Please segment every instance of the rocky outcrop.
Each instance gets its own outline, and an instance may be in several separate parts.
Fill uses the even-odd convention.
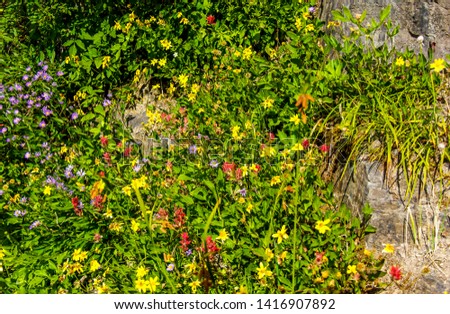
[[[390,17],[394,24],[400,26],[399,32],[394,39],[393,45],[398,49],[403,50],[409,47],[416,52],[420,52],[421,46],[417,41],[418,36],[424,36],[423,48],[425,52],[432,47],[435,58],[441,58],[450,53],[450,0],[436,0],[432,1],[428,0],[322,0],[320,14],[321,19],[328,21],[332,19],[331,11],[347,6],[353,14],[361,14],[365,9],[367,12],[366,20],[373,18],[377,19],[382,9],[388,5],[392,6]],[[385,41],[386,37],[385,33],[379,31],[374,38],[376,43],[381,43]]]

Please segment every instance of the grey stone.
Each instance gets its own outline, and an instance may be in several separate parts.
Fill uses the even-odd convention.
[[[450,0],[429,1],[419,0],[331,0],[327,1],[323,0],[320,5],[320,17],[327,22],[332,19],[331,10],[341,9],[344,6],[348,7],[353,14],[361,14],[365,9],[367,12],[366,20],[377,19],[382,9],[388,5],[392,5],[391,14],[391,19],[395,25],[399,25],[400,29],[392,45],[401,50],[405,50],[408,46],[417,53],[421,51],[421,45],[416,41],[419,36],[424,36],[423,48],[426,55],[429,47],[434,46],[434,54],[435,58],[442,58],[450,53]],[[375,40],[376,44],[384,42],[387,37],[385,32],[376,33]]]

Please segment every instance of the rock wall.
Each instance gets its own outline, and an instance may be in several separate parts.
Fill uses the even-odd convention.
[[[421,48],[416,39],[420,36],[424,37],[423,49],[426,53],[432,46],[435,58],[442,58],[450,53],[450,0],[344,0],[322,0],[320,6],[320,15],[321,19],[328,21],[332,19],[331,11],[347,6],[353,14],[361,14],[365,9],[367,12],[366,20],[379,17],[380,11],[389,4],[392,6],[391,11],[391,19],[395,25],[400,25],[400,31],[394,39],[393,45],[398,49],[403,50],[407,47],[411,48],[417,53]],[[379,43],[386,39],[386,34],[381,32],[375,35],[375,41]]]

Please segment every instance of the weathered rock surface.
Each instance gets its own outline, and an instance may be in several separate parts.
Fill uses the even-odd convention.
[[[321,19],[328,21],[332,19],[331,11],[347,6],[353,14],[361,14],[365,9],[367,12],[366,20],[373,18],[377,19],[382,9],[388,5],[392,5],[391,14],[391,19],[395,25],[400,25],[400,31],[394,39],[393,45],[398,49],[403,50],[409,47],[417,53],[422,48],[416,39],[420,36],[424,36],[424,51],[426,52],[430,46],[435,46],[435,58],[441,58],[450,53],[450,0],[347,0],[322,0],[320,14]],[[386,34],[382,32],[378,32],[374,38],[376,43],[384,42],[386,38]]]
[[[405,198],[406,183],[402,176],[392,172],[387,172],[380,163],[361,160],[343,174],[342,180],[337,180],[341,173],[335,173],[335,197],[353,210],[353,214],[362,218],[361,210],[366,203],[374,209],[369,223],[377,229],[376,233],[366,236],[366,246],[381,253],[385,243],[395,244],[396,252],[393,256],[387,256],[386,266],[397,264],[401,266],[405,275],[403,281],[387,290],[387,293],[442,293],[450,290],[450,184],[448,180],[444,181],[442,185],[435,185],[434,191],[430,183],[420,195],[417,190],[409,203]],[[414,220],[417,238],[414,240],[410,222]],[[450,170],[447,164],[443,174],[450,179]],[[441,200],[438,195],[443,195]]]

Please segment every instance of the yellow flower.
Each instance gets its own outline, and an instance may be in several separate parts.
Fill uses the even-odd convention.
[[[312,24],[308,24],[305,29],[305,32],[312,31],[314,30],[314,25]]]
[[[131,196],[131,188],[130,186],[126,186],[122,188],[123,193],[127,195],[127,196]]]
[[[254,207],[250,202],[247,206],[246,210],[248,213],[252,213],[251,212]]]
[[[131,229],[135,232],[139,231],[140,225],[140,224],[133,219],[131,222]]]
[[[192,282],[188,285],[191,287],[193,293],[195,293],[197,289],[200,285],[200,281],[198,280],[196,280]]]
[[[309,12],[304,12],[302,15],[305,20],[309,19],[311,17]]]
[[[330,219],[326,219],[325,221],[317,221],[316,224],[315,229],[316,229],[322,234],[324,234],[326,231],[331,230],[327,225],[329,222],[330,224]]]
[[[280,183],[281,181],[280,176],[275,176],[273,177],[272,177],[270,185],[272,186]]]
[[[156,65],[158,63],[158,59],[154,59],[156,58],[153,59],[150,61],[151,65]]]
[[[115,21],[114,29],[117,30],[121,30],[121,26],[120,22]]]
[[[107,67],[109,62],[110,62],[111,58],[110,56],[105,56],[104,58],[103,56],[102,64],[102,68],[103,68]]]
[[[274,102],[274,100],[270,98],[267,98],[267,100],[266,98],[262,104],[262,106],[266,109],[268,109],[272,107]]]
[[[163,253],[164,262],[169,263],[174,261],[174,257],[170,254]]]
[[[300,143],[296,143],[291,149],[291,150],[296,151],[300,151],[304,150],[304,148],[302,144]]]
[[[98,287],[97,289],[97,293],[100,294],[107,293],[109,291],[109,287],[104,283],[103,282],[102,286]]]
[[[101,265],[99,264],[97,260],[92,260],[90,264],[90,271],[93,272],[99,269]]]
[[[290,118],[290,122],[292,122],[296,125],[298,125],[301,121],[301,120],[298,115],[297,113],[296,115],[295,115]]]
[[[144,294],[147,290],[147,286],[146,281],[142,279],[139,279],[135,281],[135,287],[137,291],[138,289],[138,292],[143,292]]]
[[[168,93],[173,94],[176,89],[173,84],[174,83],[170,83],[170,85],[168,89],[167,88]]]
[[[239,56],[240,58],[241,54],[240,52],[236,50],[234,53],[234,56],[238,58]]]
[[[188,80],[188,76],[184,74],[182,74],[178,77],[179,85],[185,88],[187,84]]]
[[[156,276],[152,278],[150,276],[149,280],[147,280],[145,281],[146,285],[146,289],[147,287],[151,293],[155,292],[156,291],[156,287],[160,285],[160,283],[158,281],[158,277]]]
[[[3,249],[0,249],[0,260],[4,258],[3,257],[7,254],[4,254],[7,252]]]
[[[442,59],[436,59],[431,65],[430,63],[430,67],[433,72],[437,72],[437,73],[441,71],[446,68],[445,64],[444,63],[444,59],[440,58]]]
[[[250,129],[252,128],[252,124],[250,120],[247,120],[245,123],[245,129],[249,130]]]
[[[258,168],[256,164],[252,164],[250,168],[251,171],[256,172],[258,171]]]
[[[164,40],[160,40],[161,45],[162,45],[165,50],[169,50],[172,46],[171,42],[168,40],[166,39],[162,39]]]
[[[283,251],[280,255],[277,256],[277,260],[278,264],[280,264],[286,259],[288,251],[287,253],[287,251]]]
[[[70,62],[70,58],[68,55],[65,59],[65,63],[68,64]]]
[[[50,195],[52,190],[52,187],[48,186],[45,186],[44,190],[43,194],[44,192],[44,195]]]
[[[242,172],[242,176],[244,177],[248,175],[248,167],[245,165],[241,167]]]
[[[246,287],[242,285],[239,287],[239,291],[235,294],[248,294],[248,291]]]
[[[273,233],[272,237],[277,238],[277,243],[279,244],[281,243],[283,239],[287,239],[288,238],[288,234],[285,232],[287,231],[285,225],[283,225],[280,231],[279,229],[274,235]]]
[[[356,266],[357,265],[348,265],[347,272],[347,274],[355,274],[357,273]]]
[[[192,84],[191,88],[191,92],[195,94],[199,92],[200,88],[201,87],[197,84]]]
[[[189,274],[190,273],[191,273],[195,271],[196,267],[195,263],[191,263],[184,266],[187,268]]]
[[[114,222],[109,225],[109,229],[112,231],[119,232],[121,231],[123,223],[120,223]]]
[[[75,261],[80,261],[80,262],[84,261],[87,257],[87,252],[85,251],[81,251],[81,249],[76,249],[72,255],[72,259]]]
[[[141,278],[145,276],[148,272],[148,271],[145,267],[141,266],[139,266],[136,272],[136,276],[137,278]]]
[[[167,62],[166,58],[165,58],[158,60],[158,64],[160,67],[164,67],[165,66]]]
[[[183,17],[180,22],[180,23],[185,24],[189,24],[189,20],[187,18]]]
[[[370,250],[364,249],[364,255],[368,256],[369,258],[371,256],[372,252]]]
[[[251,46],[249,47],[244,49],[243,53],[242,54],[242,59],[245,60],[249,60],[252,55],[252,50]]]
[[[196,97],[196,94],[194,93],[189,93],[188,96],[188,101],[192,102],[195,101]]]
[[[220,232],[219,230],[219,236],[216,237],[216,240],[220,240],[224,241],[228,239],[229,237],[229,236],[228,232],[224,229],[223,228]]]
[[[299,30],[300,30],[302,26],[303,22],[300,18],[296,17],[295,25],[298,31]]]
[[[272,276],[272,271],[266,269],[268,268],[264,266],[262,262],[260,262],[258,269],[257,267],[258,275],[258,279],[261,279],[265,277],[265,276],[270,277]]]
[[[400,67],[404,65],[405,63],[404,59],[402,57],[398,57],[395,62],[395,65]]]
[[[102,215],[105,216],[107,218],[111,219],[113,218],[113,214],[111,210],[111,209],[108,208],[107,211]]]
[[[177,18],[181,18],[183,15],[183,13],[182,12],[178,12],[177,14]]]
[[[385,243],[385,247],[382,252],[387,253],[393,253],[395,252],[395,248],[393,244],[391,244],[387,243],[386,245]]]
[[[266,261],[269,262],[273,259],[274,255],[274,254],[271,249],[267,248],[266,247],[265,253],[266,257]]]
[[[83,272],[83,268],[81,264],[77,262],[78,263],[76,263],[72,265],[71,266],[70,273],[72,274],[76,272],[81,273]]]

